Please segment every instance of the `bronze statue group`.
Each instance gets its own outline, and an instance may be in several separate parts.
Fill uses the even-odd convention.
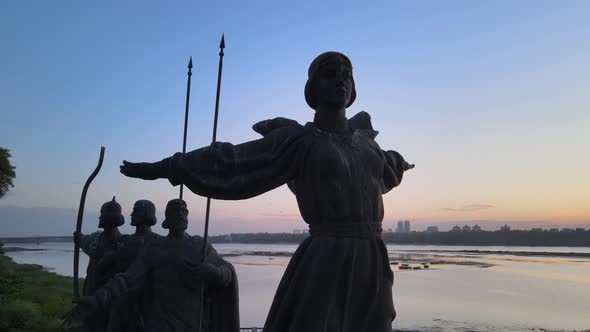
[[[83,293],[76,310],[68,323],[72,325],[82,325],[89,331],[196,331],[201,323],[205,327],[204,331],[235,331],[239,329],[237,279],[232,265],[221,258],[212,247],[208,247],[205,262],[201,264],[203,241],[199,236],[189,236],[185,231],[188,225],[188,210],[185,202],[179,198],[168,202],[162,227],[168,230],[168,236],[160,236],[152,231],[151,227],[156,224],[156,209],[153,203],[147,200],[139,200],[134,205],[130,224],[136,228],[135,234],[122,235],[117,228],[125,222],[120,206],[114,199],[102,205],[98,226],[104,230],[87,235],[75,233],[74,238],[89,258]]]
[[[145,180],[168,179],[172,185],[184,185],[195,194],[215,199],[234,200],[251,198],[286,184],[295,196],[303,219],[309,226],[310,235],[298,248],[291,259],[279,285],[264,326],[264,332],[389,332],[395,315],[392,292],[393,279],[386,248],[381,236],[384,212],[382,196],[401,183],[404,172],[414,168],[398,152],[382,150],[375,141],[378,132],[373,129],[369,115],[363,111],[347,120],[345,112],[357,97],[350,59],[339,52],[327,52],[318,56],[310,65],[305,91],[306,102],[315,112],[314,121],[302,125],[293,120],[280,118],[259,122],[252,127],[263,138],[237,145],[218,142],[187,153],[179,153],[155,163],[134,163],[123,161],[121,174]],[[123,222],[120,206],[113,200],[101,208],[100,226],[104,232],[84,236],[76,232],[75,239],[90,257],[83,297],[65,322],[66,327],[82,323],[91,331],[239,331],[237,278],[232,265],[222,259],[211,246],[207,246],[207,256],[203,263],[203,238],[186,234],[188,210],[183,200],[175,199],[167,204],[163,225],[169,232],[166,237],[155,235],[150,228],[156,221],[154,204],[141,199],[135,203],[130,223],[137,228],[134,235],[121,235],[116,228]]]

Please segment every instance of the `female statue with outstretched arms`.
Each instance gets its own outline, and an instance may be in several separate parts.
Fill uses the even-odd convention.
[[[345,55],[335,52],[327,52],[320,55],[311,63],[305,88],[305,97],[309,106],[315,110],[314,122],[301,125],[292,120],[281,118],[259,122],[253,127],[263,138],[237,145],[217,142],[203,148],[184,154],[179,153],[156,163],[132,163],[124,161],[120,171],[126,176],[150,180],[166,178],[174,185],[184,184],[196,194],[217,199],[234,200],[250,198],[287,184],[296,197],[301,215],[309,226],[310,236],[299,247],[293,256],[279,285],[264,328],[265,332],[303,331],[318,332],[349,331],[389,332],[395,315],[392,296],[393,273],[390,268],[386,248],[381,236],[384,212],[382,196],[401,183],[404,172],[414,167],[397,152],[382,150],[374,140],[377,133],[372,127],[369,114],[362,112],[348,120],[345,115],[346,108],[354,102],[356,95],[351,62]]]

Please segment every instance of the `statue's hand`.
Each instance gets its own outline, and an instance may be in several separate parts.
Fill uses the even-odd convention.
[[[84,326],[84,321],[98,310],[99,304],[97,299],[93,296],[84,296],[76,301],[77,305],[70,311],[64,315],[62,325],[63,329],[67,331],[80,328]]]
[[[188,260],[184,260],[187,267],[191,271],[193,278],[199,279],[208,282],[217,282],[223,279],[221,269],[211,264],[207,263],[201,263],[196,265]]]
[[[122,165],[120,167],[120,172],[126,176],[136,178],[147,180],[154,180],[163,177],[160,162],[152,163],[134,163],[128,162],[124,160]]]
[[[73,235],[74,243],[79,246],[81,245],[81,239],[82,241],[83,233],[81,232],[74,232]]]
[[[412,169],[416,166],[414,164],[410,164],[406,161],[404,161],[404,171],[406,171],[410,169]]]

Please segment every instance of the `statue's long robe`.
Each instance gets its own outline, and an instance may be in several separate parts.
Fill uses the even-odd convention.
[[[104,232],[100,231],[91,234],[82,236],[80,246],[84,253],[89,256],[89,261],[86,272],[86,275],[83,287],[83,296],[93,295],[98,289],[109,281],[117,272],[112,264],[102,264],[105,262],[104,258],[110,254],[114,254],[118,249],[121,243],[122,235],[117,232],[117,236],[114,240],[107,237]],[[92,317],[87,319],[85,323],[87,330],[94,332],[104,332],[110,319],[110,310],[100,310]]]
[[[253,128],[263,135],[261,139],[237,145],[218,143],[184,154],[178,153],[164,160],[168,168],[168,178],[173,185],[184,184],[196,194],[219,199],[245,199],[259,195],[287,183],[296,196],[300,212],[305,222],[309,224],[311,236],[302,243],[292,258],[280,283],[265,325],[264,332],[326,332],[343,331],[390,332],[395,313],[392,296],[393,274],[390,268],[385,245],[381,238],[381,222],[384,215],[382,195],[400,184],[404,170],[404,159],[396,151],[383,151],[374,140],[377,133],[372,130],[369,115],[363,112],[348,121],[352,130],[346,134],[336,134],[319,129],[312,123],[302,126],[291,120],[279,118],[258,123]]]

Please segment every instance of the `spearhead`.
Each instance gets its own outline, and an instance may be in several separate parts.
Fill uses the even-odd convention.
[[[220,47],[219,45],[220,49],[219,56],[222,57],[224,56],[225,41],[224,40],[224,34],[222,34],[222,37],[220,43]]]
[[[194,68],[193,67],[192,61],[192,57],[191,55],[189,60],[188,67],[190,69]]]

